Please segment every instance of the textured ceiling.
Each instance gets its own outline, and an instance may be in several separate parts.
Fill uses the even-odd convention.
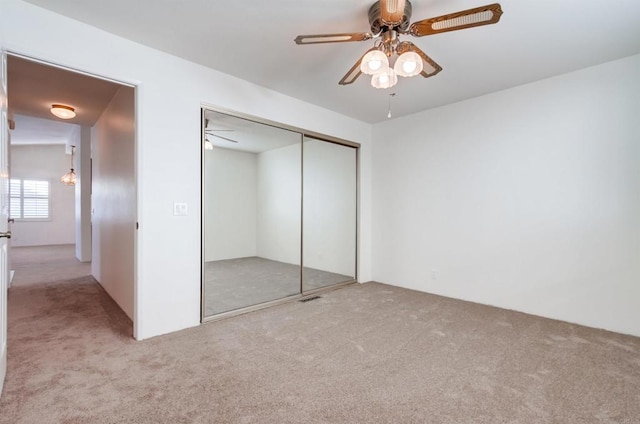
[[[299,34],[358,32],[369,31],[367,12],[373,1],[367,0],[320,0],[316,1],[284,0],[279,1],[247,0],[233,2],[217,0],[82,0],[29,0],[35,4],[146,45],[170,53],[360,120],[373,123],[387,119],[388,94],[394,91],[393,116],[397,117],[568,72],[612,60],[640,53],[640,0],[500,0],[504,13],[499,24],[456,31],[421,38],[403,37],[411,40],[443,67],[442,73],[428,79],[417,77],[402,80],[392,90],[375,90],[364,75],[351,86],[339,86],[337,82],[373,43],[372,41],[347,43],[299,46],[292,41]],[[491,2],[479,0],[413,0],[413,21],[483,5]]]

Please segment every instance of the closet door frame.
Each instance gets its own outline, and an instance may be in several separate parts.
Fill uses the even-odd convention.
[[[358,282],[359,260],[360,228],[360,143],[355,142],[289,125],[257,117],[233,110],[222,108],[209,104],[202,103],[200,111],[201,127],[200,145],[201,149],[201,241],[201,272],[200,276],[201,284],[201,306],[200,314],[202,323],[213,321],[258,310],[315,295],[333,290]],[[303,292],[303,279],[304,257],[303,246],[304,212],[303,208],[304,196],[304,184],[301,182],[301,199],[300,210],[301,214],[300,233],[300,292],[294,295],[244,308],[209,316],[205,316],[205,231],[205,186],[204,181],[205,173],[205,152],[204,148],[205,134],[205,111],[215,112],[281,129],[299,133],[302,141],[307,137],[326,142],[356,148],[356,230],[354,251],[355,257],[355,276],[353,280],[347,281],[329,286]],[[303,177],[303,163],[304,147],[302,147],[300,161],[302,179]]]

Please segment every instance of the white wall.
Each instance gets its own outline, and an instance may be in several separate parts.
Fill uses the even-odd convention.
[[[374,129],[374,277],[378,281],[640,336],[640,112],[640,55],[628,58],[376,125]]]
[[[258,163],[257,244],[257,254],[261,257],[282,262],[299,265],[300,261],[301,203],[301,143],[263,152],[258,155]]]
[[[102,286],[131,319],[134,315],[135,245],[136,201],[135,163],[134,96],[134,88],[122,87],[117,92],[93,128],[91,152],[93,161],[92,214],[92,274]]]
[[[304,266],[354,277],[355,273],[356,259],[355,251],[356,239],[356,149],[331,143],[305,138],[303,150],[304,159],[303,170],[304,175],[303,242]]]
[[[362,281],[370,279],[371,223],[370,147],[371,133],[370,125],[143,46],[18,0],[2,0],[2,43],[10,51],[137,85],[137,157],[138,219],[142,225],[138,233],[137,290],[137,306],[134,321],[136,339],[141,339],[185,328],[199,324],[200,278],[200,108],[202,104],[224,108],[364,144],[361,159],[361,243],[360,274]],[[186,202],[189,206],[189,216],[173,216],[173,202]],[[168,242],[166,234],[180,235]]]
[[[355,276],[356,216],[356,149],[312,139],[306,139],[304,149],[304,165],[301,160],[299,144],[257,154],[215,147],[205,153],[205,261],[257,256],[294,264],[300,264],[300,189],[301,167],[304,171],[304,221],[305,229],[304,244],[305,266],[348,275]]]
[[[205,261],[211,261],[256,256],[257,190],[257,154],[216,147],[205,152]]]
[[[75,244],[75,191],[73,186],[67,186],[59,182],[60,177],[71,169],[71,156],[65,154],[65,145],[12,145],[11,150],[11,178],[48,180],[50,184],[50,220],[44,221],[23,221],[17,220],[12,225],[12,247],[69,244]]]
[[[75,159],[76,175],[75,204],[76,224],[75,222],[76,236],[76,255],[77,259],[83,262],[87,262],[91,261],[91,161],[91,127],[82,126],[79,131],[78,137],[76,137],[75,149],[76,155]]]

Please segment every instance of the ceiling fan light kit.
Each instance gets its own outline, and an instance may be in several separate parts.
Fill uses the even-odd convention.
[[[408,51],[400,55],[396,61],[394,68],[396,74],[403,77],[412,77],[417,75],[422,72],[423,68],[422,58],[416,53],[412,51]]]
[[[397,76],[393,68],[388,68],[386,72],[382,72],[374,75],[371,80],[371,85],[376,88],[383,89],[389,88],[395,86],[398,80]]]
[[[361,72],[368,75],[374,75],[386,72],[389,67],[389,61],[387,55],[383,51],[379,50],[371,50],[363,56],[361,61],[360,68]]]
[[[355,33],[300,35],[293,40],[299,45],[339,42],[361,41],[376,39],[374,47],[364,54],[339,82],[340,86],[351,84],[362,74],[372,75],[371,85],[376,88],[391,88],[397,83],[397,77],[411,77],[419,75],[427,78],[437,74],[443,69],[412,42],[400,41],[399,35],[408,35],[417,37],[497,23],[503,13],[500,4],[496,3],[444,15],[411,23],[412,5],[409,0],[379,0],[371,6],[368,13],[371,33]]]

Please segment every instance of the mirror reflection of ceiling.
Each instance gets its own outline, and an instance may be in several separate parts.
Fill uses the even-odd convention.
[[[300,133],[295,132],[267,125],[221,113],[207,110],[205,113],[205,120],[207,120],[206,135],[209,141],[216,147],[254,153],[258,153],[300,143],[301,139]]]

